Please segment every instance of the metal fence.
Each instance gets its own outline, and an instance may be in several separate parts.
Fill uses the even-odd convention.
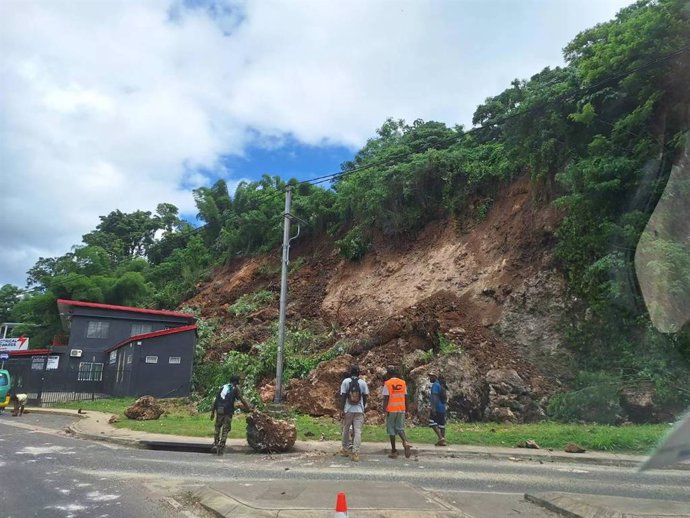
[[[55,406],[65,402],[93,401],[99,399],[106,399],[110,397],[109,395],[101,393],[89,392],[68,392],[51,391],[47,392],[42,392],[39,399],[39,393],[27,393],[29,403],[37,406],[48,407]]]
[[[28,404],[38,406],[54,406],[61,403],[81,401],[90,401],[111,397],[99,391],[82,390],[78,391],[56,371],[47,370],[42,362],[39,366],[37,361],[30,357],[24,358],[12,358],[6,363],[6,367],[10,372],[13,384],[18,392],[26,393],[28,397]]]

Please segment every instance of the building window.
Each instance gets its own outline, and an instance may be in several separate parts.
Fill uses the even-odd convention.
[[[79,365],[78,376],[77,381],[102,381],[103,367],[103,363],[87,362],[80,362]]]
[[[181,357],[169,357],[169,364],[181,364]]]
[[[152,324],[148,323],[139,323],[137,324],[132,324],[131,328],[131,332],[130,336],[145,334],[152,332]]]
[[[146,356],[145,359],[145,363],[156,364],[158,363],[158,356]]]
[[[89,321],[87,330],[86,335],[87,338],[108,338],[109,332],[109,322],[99,321]]]

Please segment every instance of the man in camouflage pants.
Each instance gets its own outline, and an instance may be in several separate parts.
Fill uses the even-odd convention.
[[[232,376],[229,382],[222,387],[215,399],[211,413],[211,420],[215,419],[215,425],[214,442],[212,448],[212,452],[223,455],[228,434],[231,429],[232,417],[234,413],[234,409],[235,400],[239,399],[248,412],[252,409],[251,405],[244,399],[240,392],[238,376]]]

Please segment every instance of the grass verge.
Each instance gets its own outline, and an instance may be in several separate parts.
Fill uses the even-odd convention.
[[[669,429],[669,425],[633,425],[621,427],[589,424],[568,424],[553,422],[525,424],[470,423],[452,422],[447,427],[447,439],[450,444],[488,446],[513,447],[520,441],[532,439],[543,448],[562,450],[567,443],[574,442],[588,450],[625,453],[648,453]],[[124,410],[133,403],[134,398],[115,398],[95,401],[67,403],[59,406],[65,408],[101,411],[117,415],[121,418],[114,426],[139,431],[196,437],[213,437],[213,424],[208,413],[194,414],[193,404],[178,400],[161,400],[166,412],[160,419],[149,421],[133,421],[124,417]],[[315,418],[303,415],[292,415],[297,427],[299,440],[340,440],[340,424],[332,418]],[[408,436],[413,443],[424,444],[433,444],[436,439],[433,430],[425,426],[408,425]],[[364,425],[362,441],[388,443],[388,438],[383,425]],[[234,418],[230,438],[241,438],[245,436],[246,423],[242,413]]]

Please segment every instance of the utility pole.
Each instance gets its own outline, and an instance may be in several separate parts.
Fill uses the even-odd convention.
[[[282,254],[281,284],[279,318],[277,357],[276,376],[276,382],[274,402],[277,406],[281,403],[282,395],[283,360],[285,336],[285,323],[287,300],[287,285],[289,258],[290,230],[291,216],[290,212],[291,208],[291,186],[287,184],[286,191],[284,218],[284,230]]]

